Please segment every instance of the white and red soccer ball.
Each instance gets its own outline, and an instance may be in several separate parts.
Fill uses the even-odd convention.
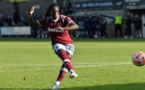
[[[143,66],[145,63],[145,53],[142,51],[138,51],[134,53],[132,57],[132,62],[137,66]]]

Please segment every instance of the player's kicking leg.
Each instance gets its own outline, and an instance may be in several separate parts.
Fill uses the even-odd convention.
[[[55,84],[54,84],[52,88],[53,90],[57,90],[58,87],[61,81],[62,81],[66,74],[67,70],[66,66],[63,64],[60,70],[59,75]]]
[[[67,71],[67,68],[69,70],[71,74],[70,73],[70,78],[73,79],[73,78],[77,78],[78,76],[73,69],[71,63],[71,57],[70,59],[69,55],[67,55],[66,51],[72,55],[73,55],[74,48],[72,48],[73,50],[70,49],[70,45],[69,47],[67,46],[65,47],[64,45],[60,44],[56,44],[55,46],[54,44],[54,49],[57,53],[58,56],[62,59],[63,63],[62,68],[61,66],[60,72],[58,78],[56,82],[53,86],[52,89],[55,90],[57,89],[60,83],[64,77]],[[58,49],[59,48],[61,49]]]
[[[59,76],[58,77],[56,83],[55,82],[52,88],[52,90],[57,90],[58,87],[61,81],[62,81],[66,74],[67,70],[67,69],[66,65],[63,64],[60,70]],[[74,72],[73,71],[70,75],[70,77],[71,79],[76,78],[79,76]]]

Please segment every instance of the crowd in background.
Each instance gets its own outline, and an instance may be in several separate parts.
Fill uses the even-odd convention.
[[[132,38],[133,38],[131,25],[132,25],[133,22],[134,24],[136,33],[135,31],[136,34],[137,39],[138,38],[142,38],[142,32],[141,34],[142,26],[142,21],[138,14],[134,14],[136,15],[134,17],[133,14],[129,12],[127,12],[125,18],[125,36],[124,37],[125,39],[129,37]]]
[[[101,37],[102,38],[106,38],[107,36],[106,28],[107,26],[107,22],[104,16],[103,15],[99,15],[98,17],[97,13],[94,13],[94,15],[90,14],[89,16],[87,13],[85,13],[83,19],[83,25],[85,33],[84,33],[86,37],[87,34],[87,38],[97,38]]]
[[[20,17],[18,21],[16,22],[18,23],[15,22],[13,17],[12,16],[2,15],[4,16],[0,16],[0,27],[5,26],[29,26],[28,19],[27,17]]]
[[[102,15],[97,15],[97,13],[92,14],[88,15],[86,12],[83,17],[75,17],[77,16],[70,17],[80,26],[84,28],[82,28],[78,30],[72,31],[70,31],[70,36],[73,38],[105,38],[107,37],[107,22],[104,16]],[[134,23],[136,33],[136,37],[138,38],[142,38],[142,34],[141,32],[142,28],[142,23],[141,19],[138,14],[133,15],[132,13],[127,12],[127,13],[123,19],[122,17],[122,23],[120,25],[115,23],[115,17],[114,20],[115,27],[114,25],[115,33],[115,37],[118,37],[118,31],[120,31],[120,36],[126,38],[131,37],[129,38],[133,38],[132,27],[131,29],[131,24]],[[27,17],[23,17],[21,16],[16,22],[15,19],[14,20],[13,16],[7,16],[0,11],[0,27],[5,26],[29,26],[28,18]],[[46,28],[41,26],[42,27],[32,28],[32,36],[35,38],[48,38],[48,33]],[[41,16],[34,16],[34,20],[40,19],[44,17]],[[126,25],[125,26],[125,31],[123,35],[123,33],[122,24]],[[65,14],[65,13],[60,12],[60,14],[66,15]],[[67,14],[69,15],[73,13],[74,12]],[[79,23],[82,22],[82,24]]]
[[[63,8],[60,9],[60,14],[67,15],[69,15],[79,26],[83,27],[78,30],[70,31],[70,34],[71,38],[107,38],[107,22],[104,16],[102,15],[97,15],[97,13],[91,14],[89,14],[85,13],[83,17],[78,17],[71,15],[74,13],[73,9],[69,0],[64,0],[64,3]],[[118,31],[120,31],[120,36],[126,38],[131,37],[129,38],[133,38],[131,24],[134,23],[136,31],[136,37],[142,38],[141,28],[142,22],[138,14],[135,15],[135,16],[131,13],[127,12],[125,16],[126,17],[121,16],[119,12],[115,18],[114,16],[114,21],[115,37],[119,36],[118,35]],[[14,2],[13,7],[13,16],[6,16],[1,10],[0,13],[0,27],[5,26],[29,26],[28,18],[26,17],[19,16],[19,7],[17,2]],[[32,28],[32,37],[37,38],[49,38],[49,35],[46,28],[42,26],[38,27],[36,27]],[[37,20],[43,18],[42,16],[33,16],[34,20]],[[125,20],[125,34],[123,35],[122,23],[123,25]]]
[[[36,27],[32,28],[32,36],[35,38],[39,38],[37,39],[42,38],[49,38],[49,35],[47,29],[43,26],[39,26],[41,27]],[[60,10],[60,14],[65,15],[70,15],[74,13],[71,3],[71,0],[64,0],[63,5],[62,9],[61,7]],[[44,17],[38,16],[33,18],[35,19],[33,20],[37,20],[42,18]],[[78,34],[74,35],[78,38],[79,37],[78,32],[78,30],[76,30],[74,31]],[[73,39],[73,31],[70,31],[70,35]],[[74,21],[78,22],[77,18],[76,16],[76,20],[75,21],[75,17],[71,17]]]
[[[123,35],[125,39],[129,37],[129,38],[133,38],[133,35],[132,30],[133,32],[132,28],[132,24],[134,24],[135,31],[137,39],[138,38],[142,38],[142,32],[141,34],[142,26],[142,21],[138,14],[134,14],[133,16],[133,13],[127,12],[126,13],[126,14],[124,18],[122,18],[124,17],[120,15],[120,13],[118,13],[118,15],[114,18],[115,30],[115,37],[118,37],[118,31],[120,31],[120,36],[123,37]],[[125,27],[124,26],[125,31],[125,34],[123,34],[122,27],[123,23]],[[125,21],[125,25],[124,23]]]
[[[15,1],[12,6],[13,6],[13,15],[12,16],[8,16],[3,13],[3,11],[0,11],[0,27],[5,26],[29,26],[28,19],[27,17],[19,16],[19,6],[17,2]]]

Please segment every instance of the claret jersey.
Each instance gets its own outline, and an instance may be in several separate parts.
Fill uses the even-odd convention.
[[[58,26],[62,27],[66,27],[72,22],[74,22],[68,17],[63,15],[59,15],[57,19],[55,20],[53,20],[51,16],[49,16],[45,18],[43,18],[39,20],[37,20],[38,24],[42,26],[45,26],[48,30],[52,43],[53,46],[55,43],[60,43],[65,45],[70,44],[74,43],[73,42],[69,35],[69,34],[68,30],[56,30],[56,27],[60,27]]]

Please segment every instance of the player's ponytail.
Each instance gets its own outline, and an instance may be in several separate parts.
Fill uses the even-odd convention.
[[[58,4],[54,3],[55,4],[52,4],[49,6],[45,15],[45,19],[47,16],[51,16],[50,13],[52,9],[52,8],[57,7],[59,7]]]

